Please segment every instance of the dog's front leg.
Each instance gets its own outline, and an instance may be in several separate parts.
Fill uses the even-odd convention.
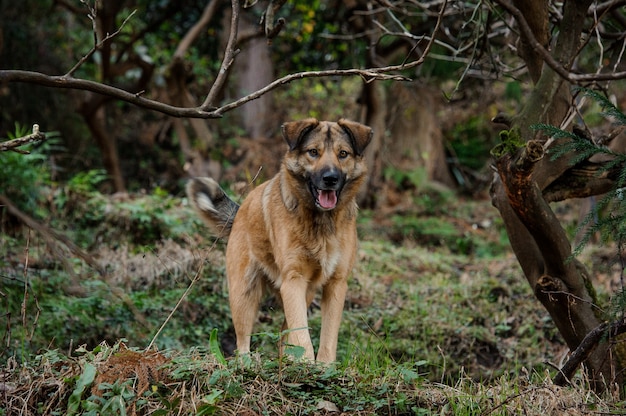
[[[338,340],[338,336],[347,290],[347,278],[333,278],[323,288],[321,307],[322,319],[319,352],[318,350],[317,361],[328,363],[336,361],[336,352]]]
[[[289,344],[304,347],[304,357],[312,361],[315,357],[308,327],[307,308],[308,308],[307,297],[308,281],[299,273],[294,271],[286,274],[281,282],[280,293],[283,305],[288,331],[287,339]]]

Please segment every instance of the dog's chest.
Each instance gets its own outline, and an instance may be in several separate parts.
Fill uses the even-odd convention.
[[[320,239],[313,247],[309,247],[314,261],[318,263],[321,272],[319,278],[323,281],[325,281],[332,276],[335,272],[339,263],[340,263],[342,256],[341,244],[336,237]]]

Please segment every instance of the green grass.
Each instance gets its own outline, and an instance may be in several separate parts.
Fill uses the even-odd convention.
[[[374,212],[363,212],[359,222],[360,243],[357,264],[352,277],[341,328],[337,364],[323,366],[278,356],[277,345],[283,316],[272,301],[264,303],[253,339],[254,355],[233,357],[234,338],[229,316],[223,261],[223,243],[215,246],[189,208],[179,199],[155,195],[132,196],[120,202],[87,189],[68,198],[51,223],[97,260],[108,273],[103,277],[65,248],[25,229],[16,234],[0,236],[0,272],[3,313],[2,384],[2,414],[175,414],[314,415],[337,411],[357,415],[433,415],[577,414],[618,412],[622,403],[613,397],[596,397],[579,374],[573,387],[561,388],[551,384],[554,368],[566,350],[551,320],[533,296],[507,246],[495,211],[487,201],[459,201],[452,195],[430,195],[417,198],[411,211],[378,217]],[[320,310],[314,306],[309,315],[315,345],[320,326]],[[151,343],[157,350],[145,351]]]

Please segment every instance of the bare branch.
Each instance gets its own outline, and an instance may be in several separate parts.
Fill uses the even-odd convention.
[[[590,74],[576,74],[571,72],[558,62],[554,58],[551,53],[547,50],[538,42],[520,10],[515,7],[507,0],[496,0],[496,2],[512,15],[516,20],[521,31],[531,45],[541,56],[546,64],[558,74],[563,79],[571,83],[582,83],[598,81],[604,81],[617,80],[626,78],[626,71],[610,73]]]
[[[387,72],[396,71],[402,65],[393,66],[361,70],[357,69],[337,70],[313,71],[302,72],[288,75],[274,81],[263,88],[236,101],[216,109],[213,113],[221,115],[222,114],[260,97],[266,93],[280,86],[291,82],[298,79],[334,76],[360,76],[367,82],[378,80],[410,81],[410,78],[401,75],[393,74],[387,74]],[[413,61],[400,69],[408,69],[417,65],[413,65],[418,61]]]
[[[8,151],[10,150],[20,152],[18,153],[28,154],[29,152],[22,150],[16,148],[29,143],[45,141],[46,139],[46,135],[38,130],[40,125],[34,124],[32,133],[26,136],[14,139],[0,143],[0,152]]]
[[[279,18],[275,23],[275,15],[285,3],[287,0],[272,0],[268,6],[264,14],[263,18],[265,29],[265,34],[269,44],[277,36],[282,29],[285,23],[285,19]]]
[[[219,91],[224,83],[229,69],[237,52],[234,48],[237,36],[237,24],[239,16],[239,0],[232,0],[233,10],[230,37],[220,72],[205,101],[200,107],[179,107],[143,97],[140,92],[135,94],[113,86],[94,81],[66,76],[53,76],[31,71],[13,70],[0,70],[0,84],[15,82],[35,84],[56,88],[83,90],[89,91],[123,101],[151,110],[175,117],[198,118],[208,119],[221,117],[225,113],[239,107],[248,102],[258,98],[268,92],[293,81],[306,78],[314,78],[336,76],[344,77],[349,76],[359,76],[367,82],[378,80],[411,81],[408,77],[396,72],[417,67],[423,63],[435,41],[434,34],[438,32],[447,4],[445,0],[432,35],[420,58],[415,60],[397,65],[364,69],[355,69],[312,71],[307,71],[288,75],[278,79],[264,87],[235,101],[220,107],[212,107],[208,105],[215,100]]]
[[[216,79],[209,92],[204,102],[200,108],[206,110],[210,108],[220,92],[227,78],[228,72],[233,62],[235,57],[239,51],[234,49],[237,41],[240,5],[238,0],[231,0],[232,13],[231,18],[231,24],[229,36],[222,63]]]
[[[603,323],[588,333],[578,347],[574,350],[569,359],[556,375],[554,379],[554,384],[561,386],[568,385],[580,364],[587,359],[595,347],[602,341],[604,337],[614,338],[626,332],[626,323],[623,319],[609,323]]]
[[[78,61],[65,75],[67,77],[72,77],[75,72],[98,50],[104,45],[104,43],[111,39],[119,34],[125,25],[134,14],[135,14],[136,10],[130,13],[115,32],[106,36],[102,41],[95,43],[91,50]],[[95,22],[94,25],[94,37],[97,42],[97,35],[95,29]],[[90,19],[94,22],[95,17],[90,15]]]
[[[206,25],[210,22],[216,11],[219,4],[219,0],[209,0],[209,2],[205,8],[199,21],[195,23],[193,27],[187,32],[179,44],[173,56],[175,60],[177,58],[182,59],[188,49],[195,39],[199,36]]]
[[[161,102],[145,98],[138,94],[134,94],[119,88],[94,81],[64,76],[51,76],[36,72],[16,70],[0,70],[0,84],[8,82],[18,82],[36,84],[49,87],[71,89],[84,90],[93,92],[137,105],[141,107],[160,112],[169,115],[177,117],[204,118],[213,118],[218,116],[210,112],[200,108],[184,108],[172,106]]]

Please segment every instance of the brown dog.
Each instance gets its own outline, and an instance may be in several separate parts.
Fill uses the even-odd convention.
[[[237,347],[240,354],[250,351],[250,338],[263,293],[266,288],[275,292],[282,304],[286,319],[282,329],[288,329],[288,343],[303,347],[305,357],[312,360],[315,356],[308,328],[307,311],[318,289],[322,288],[321,310],[322,316],[321,336],[317,360],[323,362],[335,362],[339,328],[347,289],[347,279],[355,261],[357,245],[356,219],[357,213],[356,195],[366,176],[366,167],[362,155],[372,136],[372,130],[367,126],[344,119],[334,122],[307,119],[286,123],[282,127],[283,135],[289,147],[278,174],[252,191],[240,207],[228,197],[215,181],[209,178],[194,178],[187,184],[187,194],[192,205],[217,236],[228,238],[226,253],[226,270],[228,278],[230,306],[237,339]]]

